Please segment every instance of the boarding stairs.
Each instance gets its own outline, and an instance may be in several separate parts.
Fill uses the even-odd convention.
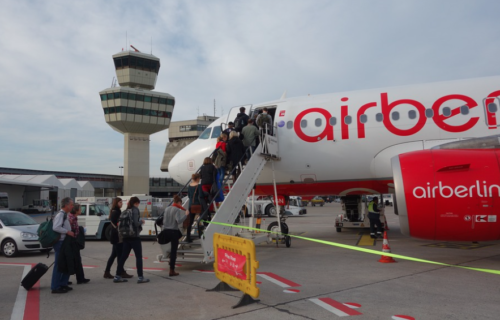
[[[280,160],[278,151],[278,140],[277,135],[266,134],[264,131],[259,138],[261,142],[245,165],[236,181],[232,181],[232,175],[235,170],[235,168],[224,177],[224,182],[220,192],[229,191],[225,196],[223,202],[216,208],[216,212],[212,217],[211,222],[222,223],[230,225],[234,225],[240,215],[241,210],[245,203],[266,163]],[[240,228],[233,227],[211,223],[206,226],[200,238],[198,236],[198,226],[204,224],[194,221],[192,228],[191,238],[193,242],[188,242],[181,240],[177,253],[177,262],[211,263],[214,261],[213,244],[213,238],[215,233],[230,235],[237,235],[252,239],[258,243],[263,242],[262,237],[268,237],[267,233],[260,234],[260,238],[252,237],[252,232],[246,232]],[[208,217],[208,210],[199,216],[201,221],[205,221]],[[168,261],[167,253],[157,257],[159,261]],[[251,149],[247,147],[247,152]],[[278,132],[274,129],[274,133]],[[167,244],[169,249],[170,244]]]

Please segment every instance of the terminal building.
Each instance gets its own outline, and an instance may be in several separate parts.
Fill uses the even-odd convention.
[[[200,136],[207,127],[209,125],[218,118],[213,116],[202,115],[204,116],[198,116],[197,119],[181,121],[171,122],[169,130],[169,142],[167,143],[160,169],[164,172],[168,172],[168,164],[175,155],[175,154],[195,140]]]

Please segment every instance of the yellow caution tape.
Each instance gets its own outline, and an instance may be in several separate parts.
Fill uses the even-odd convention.
[[[452,265],[444,263],[438,262],[422,259],[405,256],[396,254],[383,252],[382,255],[400,259],[424,263],[464,269],[494,274],[500,275],[500,270],[477,268],[456,265]],[[334,242],[299,236],[297,235],[292,235],[288,234],[288,236],[295,238],[304,240],[338,247],[350,250],[353,250],[377,255],[381,255],[380,251],[342,244]],[[239,225],[234,225],[225,223],[206,221],[202,222],[232,227],[269,233],[278,234],[278,232],[272,232],[267,230],[243,226]]]

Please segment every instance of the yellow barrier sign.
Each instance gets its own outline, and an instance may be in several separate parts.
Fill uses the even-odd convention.
[[[243,292],[247,295],[258,298],[260,291],[256,284],[257,269],[260,263],[256,259],[255,244],[250,240],[242,238],[215,233],[213,241],[214,245],[214,252],[215,258],[214,269],[216,277],[223,282]]]

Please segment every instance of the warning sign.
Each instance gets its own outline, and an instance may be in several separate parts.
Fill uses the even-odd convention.
[[[464,220],[467,221],[471,221],[471,216],[470,215],[466,215],[465,217],[464,215]]]
[[[495,215],[488,215],[488,222],[497,222],[497,216]]]
[[[244,272],[244,266],[246,262],[246,257],[223,249],[218,247],[218,267],[219,271],[229,274],[240,279],[246,280],[246,276]]]
[[[475,222],[488,222],[488,216],[486,215],[476,215],[475,218]]]

